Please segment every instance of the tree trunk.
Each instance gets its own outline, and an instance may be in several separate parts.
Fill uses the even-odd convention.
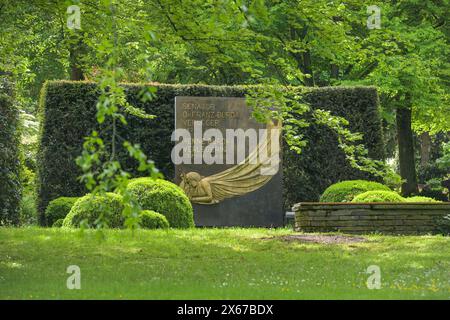
[[[84,79],[84,75],[79,62],[77,48],[75,48],[70,50],[70,55],[69,59],[70,63],[70,80],[79,81]]]
[[[310,76],[303,79],[303,84],[306,86],[314,86],[315,83],[312,69],[312,65],[311,54],[309,49],[302,53],[296,52],[292,54],[295,59],[297,63],[298,68],[303,72],[301,73],[306,74]],[[299,37],[303,42],[308,32],[308,27],[306,27],[299,31],[294,28],[290,28],[290,36],[292,40],[298,40]]]
[[[403,180],[406,181],[402,183],[401,192],[403,196],[407,196],[418,193],[418,189],[417,182],[414,156],[413,135],[411,127],[411,109],[407,108],[397,108],[396,114],[397,134],[399,153],[400,174]]]
[[[428,132],[423,132],[420,136],[421,147],[420,151],[420,155],[421,159],[420,160],[420,164],[422,167],[427,165],[429,163],[431,146],[431,138]]]
[[[305,75],[308,74],[311,76],[307,78],[305,77],[304,81],[306,86],[314,86],[314,78],[312,68],[312,64],[310,50],[307,50],[302,54],[303,58],[303,62],[302,71]]]
[[[335,64],[331,64],[331,78],[336,79],[340,78],[339,77],[339,67]]]
[[[83,74],[81,57],[83,56],[85,50],[85,46],[81,35],[77,33],[70,35],[69,57],[70,79],[76,81],[84,80],[84,74]]]

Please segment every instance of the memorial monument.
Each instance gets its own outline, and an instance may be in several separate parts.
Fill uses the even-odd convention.
[[[245,98],[223,97],[193,97],[177,96],[175,100],[175,130],[172,139],[176,144],[172,152],[172,159],[175,164],[175,181],[185,191],[193,205],[196,226],[262,226],[266,227],[283,225],[280,139],[281,123],[273,119],[265,123],[261,123],[252,118],[251,111],[246,104]]]

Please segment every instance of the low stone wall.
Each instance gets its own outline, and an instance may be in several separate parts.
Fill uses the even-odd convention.
[[[334,203],[299,203],[293,206],[293,210],[295,213],[295,230],[305,232],[327,232],[340,231],[346,233],[352,233],[361,234],[378,232],[386,234],[424,234],[437,232],[437,227],[436,220],[450,214],[450,203]]]

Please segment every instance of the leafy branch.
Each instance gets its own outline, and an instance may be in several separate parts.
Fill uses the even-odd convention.
[[[128,125],[124,113],[145,119],[151,119],[155,117],[146,113],[142,110],[128,103],[125,90],[118,81],[123,70],[116,65],[120,49],[117,45],[117,36],[115,20],[115,11],[113,1],[109,1],[103,9],[110,15],[111,23],[106,25],[114,36],[113,42],[106,36],[102,40],[101,50],[104,55],[109,57],[105,66],[101,71],[102,76],[99,82],[100,95],[96,104],[97,112],[96,117],[98,124],[110,123],[112,128],[110,135],[104,138],[110,140],[110,150],[98,131],[94,130],[85,140],[82,153],[76,160],[77,165],[82,169],[83,173],[79,178],[94,195],[101,195],[113,191],[122,195],[124,204],[123,214],[125,218],[125,227],[135,230],[138,226],[140,219],[139,215],[141,208],[137,201],[126,189],[131,174],[122,168],[121,164],[117,157],[117,140],[122,139],[117,132],[117,124]],[[156,178],[162,176],[156,168],[153,161],[149,160],[138,145],[125,140],[121,144],[127,152],[129,157],[135,159],[138,163],[137,170]],[[100,229],[108,225],[101,215],[95,223],[97,228]],[[144,98],[149,99],[148,95]]]

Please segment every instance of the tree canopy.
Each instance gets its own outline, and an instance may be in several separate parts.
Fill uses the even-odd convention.
[[[423,1],[411,0],[373,1],[368,5],[366,1],[294,0],[66,0],[3,0],[0,6],[0,72],[12,72],[16,81],[17,97],[22,109],[30,113],[35,113],[40,89],[44,80],[57,79],[90,80],[99,81],[105,77],[118,82],[146,82],[226,84],[268,84],[276,86],[325,86],[347,84],[375,85],[381,94],[382,114],[387,123],[396,123],[402,176],[411,185],[407,193],[416,190],[412,131],[434,134],[450,131],[449,82],[449,26],[447,21],[450,5],[448,0]],[[80,28],[69,28],[68,21],[73,12],[67,8],[76,5],[80,10]],[[379,9],[380,19],[373,20],[373,13]],[[374,27],[368,26],[375,21],[380,23]]]

